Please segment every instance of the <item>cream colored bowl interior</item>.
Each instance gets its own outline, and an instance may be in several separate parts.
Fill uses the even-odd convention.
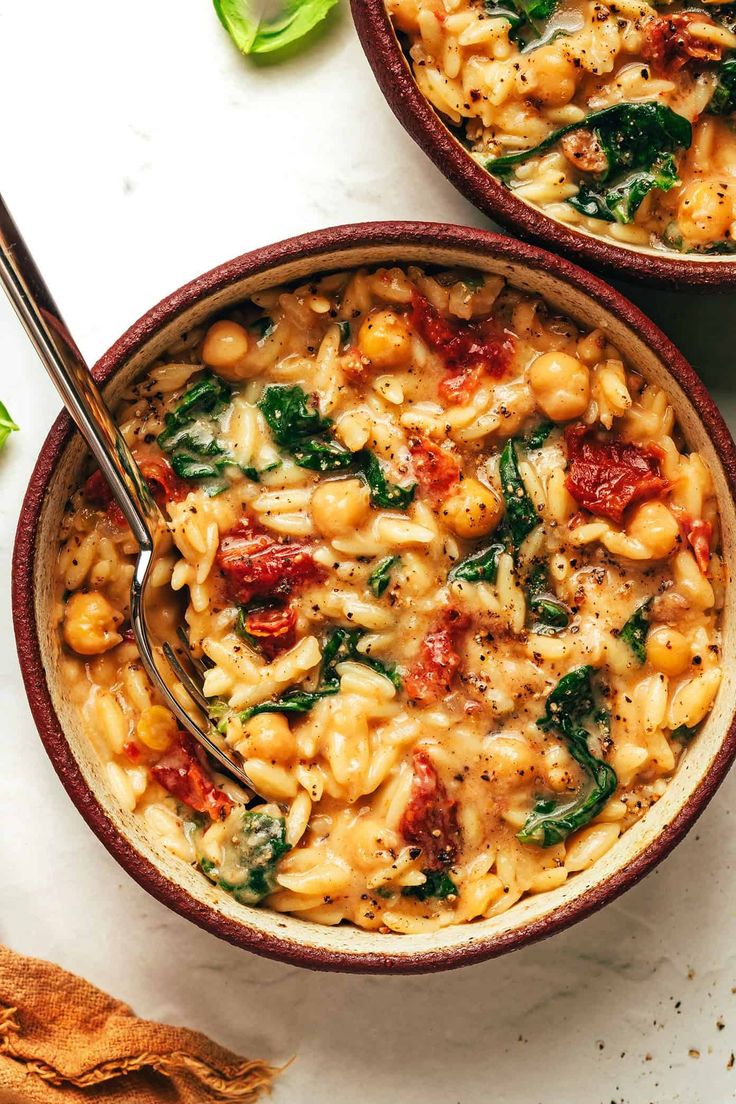
[[[77,437],[65,451],[51,481],[42,514],[34,570],[36,612],[42,654],[54,706],[84,778],[119,834],[168,878],[201,904],[248,928],[305,947],[350,955],[355,959],[379,953],[408,958],[418,953],[437,955],[457,951],[479,941],[487,942],[541,920],[629,866],[677,815],[706,776],[732,719],[736,675],[730,662],[713,709],[701,733],[688,750],[663,798],[590,869],[575,875],[561,888],[521,900],[506,915],[425,935],[383,935],[343,926],[332,929],[266,910],[241,906],[183,862],[169,854],[144,833],[144,824],[117,804],[79,718],[62,691],[59,675],[60,648],[52,624],[54,564],[58,531],[65,503],[80,478],[85,452]],[[242,279],[197,303],[156,334],[125,366],[105,392],[112,405],[133,377],[142,372],[181,333],[216,312],[264,288],[324,271],[366,264],[412,262],[467,266],[502,275],[522,290],[543,296],[558,312],[566,314],[586,328],[603,327],[628,360],[648,379],[668,390],[688,444],[703,454],[715,478],[722,516],[726,563],[733,563],[736,523],[734,505],[719,457],[695,410],[656,355],[622,322],[582,292],[570,287],[558,277],[467,249],[392,244],[349,249],[276,266],[265,273]],[[724,656],[734,656],[734,619],[727,601],[724,616]]]

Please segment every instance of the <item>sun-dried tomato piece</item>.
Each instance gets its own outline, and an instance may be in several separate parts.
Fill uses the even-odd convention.
[[[246,518],[237,524],[221,541],[217,556],[217,564],[224,573],[230,598],[238,604],[247,604],[260,595],[278,599],[287,597],[297,585],[307,581],[320,579],[323,571],[312,558],[310,546],[286,540],[280,541],[259,528]]]
[[[408,441],[416,477],[422,490],[431,498],[442,499],[460,479],[460,467],[453,455],[425,437],[416,435]]]
[[[295,633],[297,618],[296,610],[291,606],[255,611],[245,615],[243,622],[245,632],[256,640],[261,650],[271,658],[292,646],[295,640]]]
[[[132,762],[135,763],[139,762],[142,754],[140,745],[136,742],[131,740],[126,742],[123,746],[123,750],[128,759]]]
[[[160,509],[164,509],[169,502],[180,500],[187,496],[188,490],[185,483],[177,477],[170,465],[164,458],[155,458],[140,460],[134,455],[143,477]],[[88,479],[84,485],[84,494],[90,504],[106,511],[111,522],[120,528],[124,527],[127,523],[121,510],[114,498],[107,482],[98,468]]]
[[[693,34],[690,26],[695,23],[717,26],[713,19],[701,11],[684,11],[651,19],[645,27],[642,49],[642,55],[657,73],[670,77],[685,67],[690,61],[705,62],[716,62],[721,60],[723,46],[719,43],[708,41]]]
[[[592,427],[579,424],[566,428],[565,435],[569,465],[566,486],[579,505],[593,514],[621,523],[625,509],[633,503],[661,496],[669,489],[670,484],[661,474],[662,449],[653,444],[643,447],[599,435]]]
[[[481,384],[485,373],[479,367],[456,374],[447,374],[438,385],[438,397],[447,405],[454,405],[468,403]]]
[[[457,802],[451,800],[428,753],[422,749],[417,749],[413,756],[413,777],[410,798],[400,822],[399,830],[406,840],[422,848],[423,853],[422,862],[425,868],[434,870],[449,866],[456,858],[460,840],[460,831],[457,816]]]
[[[461,661],[456,649],[457,635],[469,626],[469,618],[453,607],[443,613],[437,625],[422,641],[418,658],[406,676],[404,684],[408,696],[411,700],[427,704],[442,700],[451,690],[452,681]]]
[[[694,556],[702,573],[707,574],[710,562],[710,547],[714,529],[710,523],[701,519],[686,523],[686,537],[693,551]]]
[[[175,742],[152,769],[152,775],[166,790],[198,812],[209,814],[212,819],[224,819],[232,808],[233,804],[230,798],[215,786],[199,759],[197,743],[189,733],[180,730]]]
[[[566,158],[573,166],[581,171],[598,174],[605,172],[608,166],[608,160],[595,133],[588,128],[582,127],[562,137],[560,144],[563,153]]]
[[[423,295],[415,291],[412,297],[412,306],[408,316],[412,325],[426,343],[443,359],[450,374],[439,384],[441,396],[447,401],[453,399],[455,394],[462,398],[467,388],[476,389],[482,372],[499,379],[507,372],[514,352],[514,336],[500,328],[493,319],[463,322],[444,318]],[[456,392],[453,385],[459,379]]]

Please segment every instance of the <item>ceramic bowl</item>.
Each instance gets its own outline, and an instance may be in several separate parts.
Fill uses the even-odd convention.
[[[692,289],[723,291],[736,287],[736,259],[732,256],[704,256],[694,259],[672,252],[620,244],[559,222],[518,197],[478,164],[419,90],[404,52],[404,47],[387,13],[384,0],[351,0],[353,16],[359,37],[382,92],[399,121],[440,170],[479,210],[520,237],[533,240],[608,275],[681,290]]]
[[[242,906],[144,834],[143,824],[117,804],[79,717],[63,693],[59,675],[59,645],[53,625],[53,582],[58,530],[67,499],[80,478],[86,450],[64,414],[51,429],[33,473],[20,519],[14,558],[13,603],[19,655],[29,700],[43,743],[71,799],[108,850],[142,886],[175,911],[235,945],[294,964],[332,970],[409,973],[457,967],[501,954],[562,930],[606,904],[652,869],[686,833],[716,790],[736,754],[735,602],[726,601],[723,652],[731,659],[714,708],[660,801],[594,865],[554,891],[527,898],[499,917],[428,934],[407,936],[367,932],[351,927],[324,927],[285,915]],[[570,263],[537,248],[478,230],[435,224],[389,223],[334,228],[269,246],[226,263],[175,292],[138,321],[94,367],[110,403],[177,337],[212,314],[269,286],[351,266],[404,263],[472,267],[503,276],[522,290],[541,295],[556,309],[587,327],[603,327],[625,356],[647,378],[668,390],[688,444],[703,454],[713,474],[720,504],[726,562],[734,563],[736,451],[726,425],[698,377],[661,331],[615,290]]]

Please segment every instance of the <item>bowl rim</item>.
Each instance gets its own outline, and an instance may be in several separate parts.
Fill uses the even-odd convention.
[[[359,39],[381,91],[399,122],[443,174],[476,208],[509,230],[615,278],[628,278],[655,286],[681,290],[724,292],[736,288],[736,259],[693,260],[670,253],[657,254],[626,247],[569,227],[522,200],[475,162],[420,91],[405,57],[383,0],[350,0],[353,18]]]
[[[218,913],[165,875],[121,834],[88,786],[66,738],[53,705],[42,658],[35,613],[34,572],[40,518],[48,486],[60,459],[75,433],[70,417],[64,412],[55,421],[41,449],[21,508],[13,555],[12,590],[13,617],[19,660],[30,707],[44,747],[67,793],[104,846],[135,881],[172,910],[233,945],[291,964],[317,969],[359,973],[417,973],[456,968],[498,956],[551,935],[591,915],[648,874],[687,833],[721,784],[736,754],[736,712],[732,718],[708,770],[688,800],[631,863],[552,912],[515,929],[485,938],[475,937],[473,924],[467,924],[468,942],[456,947],[407,955],[369,951],[354,952],[307,946],[291,938],[272,935]],[[218,266],[173,292],[135,322],[94,366],[94,377],[105,385],[130,358],[162,328],[195,303],[238,281],[303,258],[314,259],[317,273],[321,256],[329,256],[332,269],[340,253],[363,247],[394,246],[400,263],[402,247],[449,247],[493,256],[559,277],[619,317],[665,364],[702,422],[721,459],[728,489],[736,503],[736,446],[720,412],[697,374],[662,331],[624,296],[589,272],[537,247],[483,230],[439,223],[387,222],[337,226],[284,240],[244,254]]]

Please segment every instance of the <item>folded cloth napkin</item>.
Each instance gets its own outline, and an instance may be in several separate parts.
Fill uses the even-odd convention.
[[[0,946],[0,1104],[88,1104],[102,1102],[133,1104],[206,1104],[223,1101],[255,1102],[270,1086],[276,1070],[259,1060],[244,1059],[217,1045],[199,1032],[138,1019],[129,1007],[103,993],[84,980],[46,962],[22,956]]]

